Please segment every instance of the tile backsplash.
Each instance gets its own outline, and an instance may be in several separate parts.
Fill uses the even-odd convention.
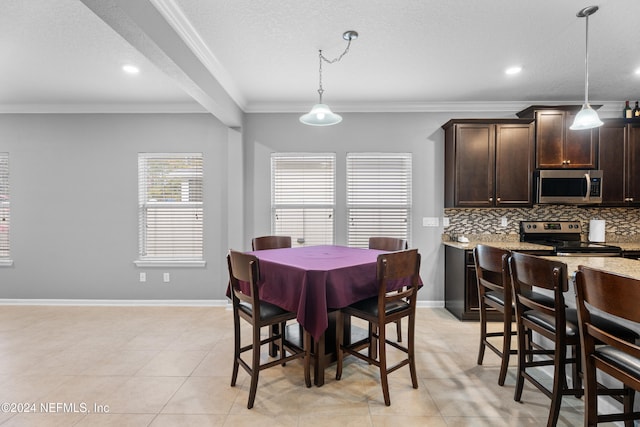
[[[524,220],[531,221],[542,221],[565,220],[581,221],[583,234],[583,240],[587,240],[589,229],[589,220],[594,219],[606,220],[606,240],[612,242],[640,241],[640,208],[589,208],[560,205],[544,205],[536,205],[532,208],[492,209],[446,208],[443,215],[449,218],[450,225],[444,228],[444,234],[449,236],[468,235],[495,235],[499,238],[517,239],[519,231],[519,222]],[[503,226],[503,219],[506,219],[507,226]]]

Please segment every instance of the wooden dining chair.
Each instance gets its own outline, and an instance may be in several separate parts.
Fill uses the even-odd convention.
[[[231,386],[235,386],[240,365],[250,375],[251,379],[247,408],[251,409],[254,404],[260,371],[278,365],[282,365],[291,360],[304,357],[304,369],[305,383],[307,387],[311,387],[309,350],[310,346],[310,335],[305,331],[303,341],[303,348],[295,346],[286,340],[286,330],[285,325],[287,320],[295,319],[296,314],[269,303],[260,300],[258,282],[260,276],[259,261],[255,256],[230,250],[227,259],[232,295],[234,327],[234,356]],[[280,357],[265,363],[260,364],[261,346],[269,343],[277,341],[280,349]],[[252,343],[241,347],[241,318],[247,321],[252,327]],[[268,338],[262,340],[260,331],[262,327],[269,327],[279,323],[281,332],[276,335],[270,334]],[[242,359],[243,352],[251,351],[252,355],[251,364]]]
[[[502,359],[498,380],[500,387],[504,384],[511,354],[516,354],[517,350],[511,348],[512,337],[518,332],[512,329],[513,317],[513,302],[508,260],[511,255],[510,251],[485,245],[477,245],[473,251],[477,282],[479,307],[480,333],[480,342],[477,360],[477,365],[482,365],[486,347],[491,350]],[[502,314],[502,330],[493,332],[487,332],[487,314],[492,311]],[[502,338],[501,347],[497,347],[490,339],[498,337]]]
[[[252,250],[256,251],[259,250],[275,249],[284,248],[292,248],[292,242],[290,236],[260,236],[252,239]]]
[[[408,249],[407,239],[388,237],[370,237],[368,243],[368,248],[386,251],[395,251],[404,250]],[[400,342],[402,341],[402,333],[401,320],[397,320],[396,325],[397,341]]]
[[[252,238],[252,250],[255,251],[272,249],[289,248],[293,247],[292,246],[291,236],[263,236],[259,237]],[[275,357],[277,354],[278,348],[275,341],[269,345],[269,352],[270,356]],[[273,336],[279,335],[279,324],[275,324],[271,326]],[[302,327],[300,332],[302,335]]]
[[[419,282],[420,256],[417,249],[380,254],[377,259],[378,296],[357,302],[339,310],[336,325],[336,338],[337,362],[336,379],[340,380],[342,375],[344,351],[378,367],[385,405],[390,406],[388,374],[408,364],[413,388],[418,388],[415,360],[415,316],[417,293]],[[345,316],[357,317],[368,322],[369,326],[368,336],[356,342],[347,345],[343,341]],[[408,317],[408,341],[406,346],[390,340],[386,339],[385,325],[405,317]],[[405,353],[406,357],[391,367],[387,366],[387,344]],[[372,356],[372,345],[377,345],[376,356]],[[366,355],[361,352],[365,348],[369,349]]]
[[[581,349],[577,310],[567,308],[563,294],[568,290],[568,278],[566,264],[531,255],[513,252],[509,262],[515,305],[518,340],[518,361],[517,376],[514,400],[520,401],[525,378],[551,399],[551,404],[547,426],[556,426],[563,395],[573,395],[577,397],[583,396],[581,366]],[[595,315],[591,319],[599,328],[632,342],[638,336],[634,331],[604,317]],[[546,388],[532,373],[530,369],[542,366],[553,366],[554,370],[552,389]],[[553,294],[553,305],[548,305],[535,297],[530,291],[535,286]],[[536,332],[553,343],[553,349],[533,340],[531,332]],[[572,365],[572,387],[567,386],[566,365]],[[567,350],[571,350],[571,357],[567,357]]]
[[[587,267],[581,265],[576,275],[575,287],[584,364],[583,369],[585,385],[585,426],[591,427],[603,422],[624,421],[626,427],[634,426],[633,420],[640,420],[640,412],[633,412],[635,392],[640,390],[640,347],[627,339],[605,330],[593,321],[593,310],[598,310],[600,316],[605,314],[636,323],[640,322],[640,311],[637,306],[640,299],[640,280]],[[623,413],[598,415],[598,395],[610,395],[623,403]],[[597,371],[603,372],[619,381],[623,384],[623,388],[614,389],[605,387],[597,382]]]
[[[577,321],[568,320],[564,294],[568,288],[566,264],[522,253],[513,252],[509,262],[515,306],[518,341],[518,365],[514,401],[521,401],[525,378],[552,400],[546,427],[556,426],[563,395],[581,396],[583,392],[581,383],[580,368],[580,343]],[[530,371],[541,366],[554,366],[552,389],[548,388]],[[550,306],[541,303],[532,298],[528,292],[533,287],[541,288],[553,294],[554,304]],[[531,332],[536,332],[553,344],[546,346],[533,341]],[[572,366],[572,387],[568,386],[566,376],[566,364]],[[571,350],[571,355],[567,356],[567,349]]]

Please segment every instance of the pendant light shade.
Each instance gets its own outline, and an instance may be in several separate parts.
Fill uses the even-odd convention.
[[[580,130],[596,128],[603,125],[603,123],[599,118],[597,113],[590,105],[588,101],[588,38],[589,32],[588,28],[589,16],[596,12],[598,10],[598,6],[589,6],[579,11],[576,15],[578,17],[584,17],[586,20],[585,53],[585,100],[581,110],[576,116],[573,123],[570,127],[571,130]]]
[[[599,118],[597,113],[590,105],[586,104],[576,116],[573,123],[570,127],[571,130],[579,130],[590,129],[601,126],[604,124]]]
[[[324,91],[322,81],[322,67],[323,61],[331,64],[340,61],[344,55],[348,53],[350,47],[351,41],[357,39],[358,35],[356,31],[351,30],[343,33],[343,39],[347,41],[347,46],[342,54],[336,58],[331,60],[326,58],[322,53],[322,50],[319,50],[319,87],[318,91],[319,97],[319,102],[313,106],[310,112],[299,117],[300,123],[313,126],[328,126],[340,123],[343,120],[341,116],[332,112],[328,105],[323,103],[323,95]]]
[[[300,117],[300,122],[307,125],[316,126],[327,126],[337,124],[341,122],[342,118],[340,115],[333,113],[330,109],[328,105],[324,104],[315,104],[309,113],[305,114]]]

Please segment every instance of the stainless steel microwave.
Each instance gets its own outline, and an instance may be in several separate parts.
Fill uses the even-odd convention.
[[[540,204],[596,204],[602,202],[602,183],[603,175],[601,170],[566,170],[541,170],[536,172],[536,201]]]

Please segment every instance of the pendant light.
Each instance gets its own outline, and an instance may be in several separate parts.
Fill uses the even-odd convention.
[[[330,64],[340,61],[345,54],[349,51],[351,41],[357,39],[358,35],[356,31],[351,30],[343,33],[343,37],[348,43],[343,53],[338,57],[332,60],[327,59],[322,53],[322,50],[319,50],[319,87],[318,91],[319,95],[319,102],[313,106],[310,112],[301,116],[299,120],[304,124],[314,126],[328,126],[340,123],[343,120],[341,116],[332,112],[328,105],[324,104],[323,101],[322,68],[323,61]]]
[[[589,32],[588,28],[589,16],[595,13],[599,9],[598,6],[589,6],[579,11],[576,15],[578,17],[584,17],[586,20],[585,55],[585,100],[581,110],[576,116],[573,123],[570,127],[571,130],[579,130],[596,128],[603,125],[603,123],[599,118],[597,113],[590,105],[588,101],[588,38]]]

